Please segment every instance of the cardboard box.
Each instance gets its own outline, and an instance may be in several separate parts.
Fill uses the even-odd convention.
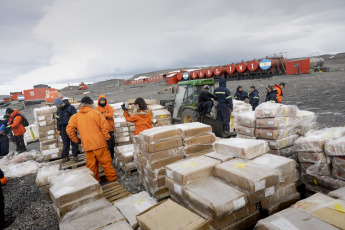
[[[297,107],[292,105],[287,105],[279,103],[273,103],[267,102],[259,105],[255,110],[255,117],[258,118],[263,118],[282,117],[295,117],[297,113]]]
[[[300,200],[300,194],[297,192],[295,183],[294,183],[284,186],[278,188],[275,194],[261,201],[262,209],[267,210],[271,209],[271,211],[274,209],[279,209],[279,206],[283,203],[285,203],[289,201],[294,201],[294,203],[293,204]]]
[[[267,140],[269,145],[270,149],[274,149],[277,150],[285,148],[292,146],[299,136],[297,135],[292,135],[280,139],[274,140]]]
[[[301,172],[304,172],[310,174],[322,175],[327,176],[331,175],[331,169],[329,164],[322,164],[304,163],[300,163],[301,168]]]
[[[241,219],[235,223],[222,229],[223,230],[230,230],[247,229],[252,229],[255,225],[261,218],[260,213],[259,211],[255,211],[255,212]]]
[[[310,174],[302,173],[301,174],[300,178],[303,183],[309,183],[326,188],[333,190],[339,189],[340,188],[345,187],[345,181],[328,176],[323,176]]]
[[[294,146],[291,146],[289,147],[277,150],[274,150],[270,149],[267,153],[273,154],[279,156],[289,157],[295,154],[296,152]]]
[[[174,157],[166,158],[162,159],[153,161],[150,161],[144,158],[142,158],[142,162],[143,166],[149,169],[154,170],[159,169],[165,166],[180,160],[184,158],[183,156],[178,156]]]
[[[297,133],[300,135],[304,135],[310,131],[311,130],[317,130],[319,127],[319,123],[317,122],[313,122],[307,125],[298,126],[296,127],[297,129]]]
[[[324,153],[322,152],[298,152],[298,158],[299,162],[304,163],[322,164],[323,164],[327,163],[327,159]]]
[[[148,110],[152,111],[156,110],[160,110],[165,109],[165,107],[161,105],[153,104],[155,105],[150,105],[146,106],[148,107]]]
[[[255,128],[246,127],[241,125],[236,125],[235,128],[237,133],[250,136],[255,136]]]
[[[148,143],[142,142],[140,147],[142,152],[151,153],[161,151],[169,149],[176,148],[182,146],[182,138],[173,138],[175,139],[171,139],[159,142],[153,143]]]
[[[205,144],[203,145],[196,145],[188,146],[183,148],[184,154],[187,157],[193,157],[203,155],[214,151],[214,148],[212,144]]]
[[[168,177],[178,183],[178,184],[185,185],[193,181],[209,177],[213,175],[213,171],[215,166],[219,161],[215,160],[203,156],[191,158],[180,161],[166,166],[166,173]]]
[[[174,194],[179,200],[183,200],[183,202],[181,203],[185,203],[184,200],[185,202],[183,195],[183,186],[177,183],[171,179],[167,177],[165,177],[165,184],[166,186],[169,190],[169,192]]]
[[[344,180],[345,180],[345,157],[333,157],[332,162],[332,175],[337,178]]]
[[[36,185],[36,186],[40,187],[42,186],[49,185],[50,184],[49,179],[52,176],[56,175],[60,172],[61,166],[62,165],[56,164],[52,165],[41,166],[43,167],[41,168],[40,168],[37,174],[36,181],[35,179]]]
[[[329,193],[328,195],[333,198],[338,199],[345,200],[345,187],[341,187],[343,188],[340,188]]]
[[[213,177],[209,177],[204,179],[194,181],[183,187],[183,192],[185,200],[193,206],[198,208],[202,212],[208,215],[214,219],[216,219],[227,216],[240,209],[246,206],[247,202],[246,195],[242,192],[219,180]]]
[[[296,124],[296,118],[294,117],[272,117],[270,118],[262,118],[256,119],[256,128],[276,128],[274,129],[285,127],[292,126]]]
[[[171,125],[172,123],[172,122],[171,118],[164,118],[162,119],[155,119],[154,123],[158,126],[164,126]]]
[[[262,140],[255,140],[245,139],[235,138],[232,138],[228,139],[221,139],[216,141],[214,145],[215,151],[219,153],[223,153],[226,154],[230,153],[236,157],[244,159],[251,159],[261,155],[265,153],[269,150],[267,142]]]
[[[337,229],[313,216],[300,210],[292,208],[288,208],[264,219],[259,220],[255,228],[255,229],[260,230],[269,230],[290,229],[306,229],[323,230],[327,229],[328,230],[333,230]]]
[[[126,221],[122,220],[120,221],[107,226],[104,228],[101,229],[103,230],[131,230],[133,229]]]
[[[285,127],[287,128],[276,129],[272,129],[256,128],[256,137],[262,139],[267,139],[274,140],[284,138],[290,136],[288,135],[293,135],[297,133],[297,129],[292,127]]]
[[[215,152],[211,152],[211,153],[206,154],[203,156],[209,157],[216,160],[220,161],[220,163],[225,162],[231,160],[235,158],[235,156],[229,153],[228,154],[224,154]]]
[[[184,156],[183,147],[176,147],[178,148],[173,148],[165,150],[150,153],[144,152],[143,151],[142,156],[148,160],[152,162],[153,161],[161,160],[162,159],[169,158],[177,156]]]
[[[161,110],[155,110],[151,111],[152,115],[152,118],[157,119],[163,119],[170,118],[171,120],[171,114],[167,109],[163,109]]]
[[[143,167],[143,171],[144,173],[145,174],[152,178],[157,178],[161,176],[165,176],[166,174],[165,168],[162,168],[154,170],[149,169],[145,167],[144,169]]]
[[[184,145],[185,146],[199,145],[208,144],[215,142],[216,138],[214,134],[212,133],[209,134],[201,135],[189,138],[185,138],[183,139]]]
[[[255,128],[256,120],[255,116],[255,112],[254,111],[250,111],[245,113],[239,114],[235,117],[235,123],[239,125],[245,126],[246,127]]]
[[[221,164],[216,165],[215,170],[215,175],[227,181],[232,185],[236,186],[250,193],[255,193],[263,198],[267,197],[274,194],[275,188],[279,181],[279,177],[273,170],[266,167],[258,164],[252,161],[239,159],[233,159],[235,160],[228,161]],[[269,187],[271,191],[266,191]]]
[[[174,139],[178,138],[182,136],[182,131],[178,128],[174,126],[163,126],[161,127],[156,127],[142,131],[139,135],[141,140],[147,143],[154,143],[159,142],[165,140]]]
[[[186,139],[197,136],[201,136],[207,134],[211,134],[212,132],[212,127],[209,125],[204,124],[199,122],[194,122],[190,123],[187,123],[175,125],[175,127],[176,127],[182,130],[182,136],[185,140]]]
[[[152,178],[145,174],[144,175],[144,181],[148,187],[155,189],[153,190],[158,190],[163,188],[166,187],[165,184],[165,176],[155,177],[157,178]]]
[[[193,213],[169,199],[159,203],[147,210],[137,216],[137,220],[139,225],[141,229],[146,230],[162,230],[160,229],[169,230],[181,229],[192,230],[198,230],[209,229],[208,223],[202,218]]]
[[[244,135],[240,133],[237,133],[236,138],[249,139],[256,139],[256,136],[252,136]]]
[[[327,155],[334,156],[345,156],[345,136],[329,141],[325,146],[325,152]]]
[[[328,196],[324,195],[320,193],[317,193],[312,196],[298,202],[292,207],[303,211],[337,228],[341,229],[345,229],[345,214],[344,210],[345,206],[345,202],[341,200],[336,200]]]

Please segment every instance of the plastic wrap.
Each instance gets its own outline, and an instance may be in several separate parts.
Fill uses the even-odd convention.
[[[298,135],[292,135],[280,139],[272,140],[268,140],[268,142],[270,149],[274,149],[277,150],[285,148],[293,145],[293,144],[298,137]]]
[[[275,129],[269,129],[257,128],[256,131],[256,136],[257,138],[274,140],[284,138],[297,133],[297,129],[293,127],[285,127],[287,128]]]
[[[308,125],[304,126],[299,126],[295,127],[297,128],[297,133],[300,135],[304,135],[308,132],[312,130],[317,130],[319,127],[319,123],[317,122],[313,122]]]
[[[256,137],[255,136],[251,136],[240,134],[242,133],[237,133],[236,138],[249,139],[256,139]]]
[[[214,151],[214,146],[211,144],[206,144],[202,145],[195,145],[184,147],[183,150],[184,154],[186,158],[200,156]]]
[[[43,167],[39,169],[35,182],[36,182],[36,186],[40,187],[49,184],[49,179],[50,177],[55,175],[59,173],[61,168],[61,165],[57,164],[53,164],[55,165],[51,165],[43,166]]]
[[[254,111],[250,111],[245,113],[239,114],[235,117],[235,122],[237,125],[241,125],[246,127],[255,128],[256,126],[255,127],[256,122],[255,113]]]
[[[228,154],[232,154],[236,157],[246,159],[251,159],[261,155],[265,153],[269,150],[267,142],[262,140],[240,139],[242,138],[231,138],[229,139],[221,139],[216,141],[214,145],[215,149],[216,152],[221,153]]]
[[[295,161],[288,158],[274,155],[270,154],[265,154],[252,160],[255,163],[259,165],[263,168],[270,169],[274,172],[279,176],[279,186],[284,186],[288,185],[297,181],[296,166],[296,162]]]
[[[327,194],[332,191],[331,189],[322,187],[319,186],[314,184],[313,184],[308,183],[304,184],[307,191],[309,191],[313,193],[318,193]]]
[[[142,156],[148,160],[152,162],[155,161],[163,159],[168,158],[179,156],[184,156],[183,147],[176,147],[178,148],[173,148],[161,151],[149,153],[145,152],[142,153]]]
[[[168,191],[173,194],[178,200],[180,204],[185,204],[184,196],[183,191],[183,186],[177,183],[173,180],[168,177],[165,177],[165,183],[166,187],[170,190]]]
[[[142,158],[142,164],[144,168],[149,168],[147,169],[154,170],[159,169],[167,165],[171,164],[184,158],[184,156],[174,156],[176,157],[171,157],[158,160],[150,161],[144,158]]]
[[[216,139],[215,135],[212,133],[208,134],[206,134],[193,137],[183,139],[184,145],[185,146],[200,145],[214,143]]]
[[[343,188],[340,188],[329,193],[328,195],[333,198],[343,200],[345,200],[345,187],[341,187]]]
[[[182,131],[178,128],[174,126],[164,126],[160,127],[156,127],[142,131],[139,135],[140,140],[146,143],[154,143],[162,141],[171,139],[180,138],[182,135]]]
[[[185,185],[195,180],[202,179],[213,175],[213,170],[218,161],[204,156],[197,157],[183,160],[166,166],[166,175],[177,183],[181,185]]]
[[[301,210],[331,225],[340,229],[345,229],[345,211],[344,213],[345,205],[345,201],[341,200],[337,200],[322,194],[318,193],[296,203],[293,207],[297,209]]]
[[[166,174],[165,168],[155,169],[157,170],[151,170],[147,168],[144,168],[143,170],[144,174],[152,178],[157,178],[161,176],[165,176]]]
[[[121,220],[124,220],[124,218],[117,208],[113,206],[110,202],[105,199],[100,199],[93,202],[84,205],[66,214],[62,220],[59,225],[60,230],[75,230],[94,229],[98,229],[106,227],[111,224],[115,223]]]
[[[306,172],[307,174],[320,175],[328,176],[331,175],[331,169],[329,164],[322,164],[304,163],[300,163],[301,169],[302,172]]]
[[[303,110],[298,110],[296,115],[296,119],[298,119],[298,122],[300,126],[309,126],[311,123],[316,122],[317,118],[317,116],[314,112]]]
[[[159,203],[142,213],[137,216],[137,220],[140,227],[145,230],[150,229],[162,229],[166,230],[185,229],[198,229],[202,230],[204,229],[208,229],[208,223],[202,218],[183,207],[172,201],[173,200],[168,199]]]
[[[345,180],[345,157],[333,157],[332,162],[332,175],[337,178],[344,180]]]
[[[296,118],[294,117],[274,117],[272,118],[261,118],[256,120],[256,127],[259,128],[281,128],[291,126],[295,126],[296,124]]]
[[[42,165],[42,164],[37,162],[33,160],[29,160],[21,163],[13,164],[6,164],[3,166],[0,167],[8,179],[11,178],[16,178],[25,176],[29,174],[37,173],[37,172]]]
[[[323,152],[324,150],[324,145],[328,142],[332,140],[340,137],[345,136],[345,127],[335,127],[331,128],[327,128],[315,131],[309,131],[305,136],[300,138],[296,140],[294,144],[296,151],[315,152]]]
[[[136,218],[137,215],[156,204],[157,202],[152,198],[151,198],[147,192],[143,191],[143,192],[138,193],[131,196],[123,199],[114,203],[114,206],[119,209],[119,210],[133,228],[136,229],[138,226]]]
[[[120,163],[120,168],[121,166],[122,170],[126,171],[130,171],[136,169],[136,167],[134,161],[127,163],[125,163],[120,160],[119,165]]]
[[[222,153],[213,152],[203,155],[206,156],[216,160],[219,160],[221,163],[224,162],[231,160],[235,158],[235,156],[229,153],[226,154]]]
[[[294,146],[289,146],[291,147],[288,147],[276,150],[275,149],[271,149],[266,153],[268,153],[280,156],[289,157],[295,154],[296,152],[294,148]]]
[[[98,193],[102,191],[102,190],[98,182],[94,177],[89,174],[78,171],[71,171],[71,172],[64,174],[56,176],[51,177],[50,180],[51,184],[50,188],[50,192],[53,203],[58,207],[63,206],[63,205],[81,197],[90,195],[92,193]]]
[[[161,190],[162,189],[166,187],[165,184],[165,176],[160,176],[153,178],[149,177],[148,175],[144,174],[144,182],[146,185],[146,186],[155,191]]]
[[[255,110],[255,114],[256,118],[278,117],[295,117],[297,113],[297,107],[292,105],[287,105],[279,103],[273,103],[267,102],[259,105]]]
[[[212,129],[210,125],[208,125],[198,122],[193,122],[191,123],[187,123],[175,125],[175,127],[181,129],[183,138],[186,139],[193,137],[212,133]]]
[[[240,134],[251,136],[255,136],[255,128],[246,127],[241,125],[235,125],[236,132]]]
[[[49,115],[57,112],[57,108],[55,106],[49,107],[35,108],[33,111],[35,119],[36,120],[38,120],[38,117],[41,116]]]
[[[338,138],[330,141],[326,144],[324,149],[326,154],[332,156],[345,156],[345,136]]]
[[[104,230],[133,230],[133,229],[127,222],[122,220],[122,221],[117,222],[107,226],[101,229]]]
[[[304,163],[322,164],[323,164],[327,163],[327,159],[324,153],[322,152],[297,152],[298,156],[299,162]]]
[[[303,229],[308,230],[306,229],[323,230],[335,230],[338,229],[309,214],[297,209],[293,208],[289,208],[268,217],[264,219],[259,220],[255,227],[255,230],[294,230]]]
[[[314,184],[318,186],[333,190],[335,190],[345,186],[345,181],[331,177],[332,176],[309,175],[311,174],[302,173],[300,177],[300,178],[303,183],[307,183]]]
[[[156,189],[149,187],[145,184],[144,185],[144,186],[146,190],[147,191],[158,200],[163,199],[169,197],[169,192],[168,188],[164,187],[162,187],[158,189]]]
[[[190,203],[199,210],[204,213],[215,219],[223,217],[231,214],[235,211],[246,206],[247,202],[246,195],[242,192],[219,180],[213,177],[209,177],[204,179],[195,181],[190,183],[183,188],[183,193],[186,201]]]
[[[176,148],[182,146],[182,138],[180,137],[178,138],[176,138],[158,142],[154,143],[149,143],[141,142],[141,146],[140,144],[141,151],[143,151],[149,153],[166,150],[169,149]]]
[[[250,193],[254,193],[258,196],[264,198],[274,194],[275,193],[275,189],[279,182],[279,177],[273,170],[252,161],[239,159],[235,159],[215,166],[215,175],[229,182],[230,184],[240,188]]]

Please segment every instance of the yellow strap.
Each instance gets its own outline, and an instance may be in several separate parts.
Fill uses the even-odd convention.
[[[184,168],[189,167],[195,168],[197,163],[195,162],[193,163],[185,162],[183,166]]]
[[[285,107],[285,111],[284,116],[286,116],[288,111],[288,109],[289,108]]]
[[[289,120],[288,117],[285,117],[286,123],[287,126],[289,124]]]

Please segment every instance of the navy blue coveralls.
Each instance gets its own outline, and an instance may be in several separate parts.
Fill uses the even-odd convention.
[[[277,102],[277,96],[276,91],[270,91],[272,92],[267,92],[266,97],[265,103],[266,102],[278,103]]]
[[[7,135],[11,132],[10,128],[6,128],[4,130],[5,132],[1,134],[0,135],[0,156],[4,156],[8,154],[9,152],[9,139]],[[3,124],[5,128],[8,126],[8,121],[6,120],[0,120],[0,126],[1,128]]]
[[[255,109],[259,104],[259,93],[257,89],[253,89],[255,90],[249,94],[249,100],[250,98],[249,103],[251,104],[253,112]]]
[[[230,121],[231,111],[233,108],[232,98],[230,92],[226,87],[226,81],[222,76],[219,80],[219,87],[214,90],[214,94],[218,103],[217,108],[217,120],[223,122],[223,127],[225,132],[228,132],[230,127],[229,125]]]
[[[249,98],[248,93],[242,90],[243,91],[236,91],[235,96],[234,94],[234,99],[243,101],[247,98]]]
[[[60,133],[63,143],[63,149],[61,155],[62,158],[68,156],[69,154],[70,149],[70,145],[72,145],[72,155],[75,156],[79,153],[78,146],[78,144],[70,140],[70,139],[67,134],[66,129],[66,128],[71,117],[73,115],[77,113],[75,107],[69,104],[68,100],[64,100],[65,105],[61,108],[57,110],[57,130],[61,132]]]

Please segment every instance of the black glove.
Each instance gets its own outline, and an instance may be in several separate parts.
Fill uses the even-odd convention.
[[[124,111],[128,111],[128,110],[125,106],[125,104],[122,104],[121,107]]]

